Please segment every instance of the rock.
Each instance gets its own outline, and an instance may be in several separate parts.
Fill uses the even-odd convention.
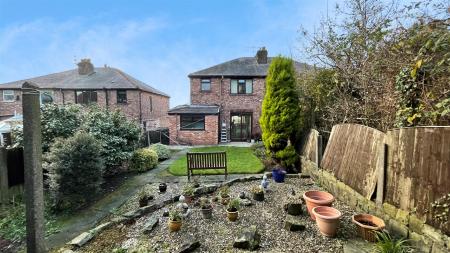
[[[218,187],[216,184],[211,184],[200,187],[194,190],[194,194],[197,195],[208,194],[212,193],[216,191]]]
[[[245,206],[249,206],[253,205],[252,201],[248,199],[242,199],[240,202],[241,205]]]
[[[91,240],[94,236],[92,233],[85,232],[81,234],[68,243],[70,245],[72,245],[76,246],[81,247]]]
[[[287,215],[285,220],[284,227],[286,230],[291,231],[303,231],[306,227],[303,221],[297,217],[296,216],[288,215]]]
[[[164,217],[168,217],[169,215],[169,211],[167,208],[163,210],[163,212],[162,216]]]
[[[147,200],[150,201],[154,199],[154,196],[153,195],[149,195],[148,197],[147,195]]]
[[[174,202],[178,202],[181,195],[178,195],[174,196],[173,200]]]
[[[179,252],[182,253],[188,253],[192,252],[198,248],[200,247],[201,243],[197,240],[196,240],[192,242],[185,242],[181,247]]]
[[[241,232],[241,235],[234,240],[233,247],[243,249],[250,250],[254,250],[258,248],[261,240],[261,236],[258,232],[257,227],[253,225]]]
[[[241,199],[245,199],[246,197],[246,196],[245,192],[240,192],[239,197]]]
[[[373,244],[367,242],[361,239],[349,239],[343,246],[343,252],[346,253],[369,253],[373,252],[374,249]]]
[[[296,215],[301,215],[303,211],[302,210],[302,204],[300,203],[287,203],[285,209],[289,215],[293,215],[298,216]]]
[[[143,229],[143,233],[145,234],[149,234],[159,223],[159,219],[155,216],[154,215],[150,217],[150,218],[145,224]]]
[[[92,228],[89,232],[95,235],[108,228],[112,225],[114,224],[111,222],[107,222],[105,223],[104,223],[98,226],[93,229]]]
[[[128,212],[123,214],[124,217],[131,219],[135,219],[141,216],[142,216],[142,210],[138,209],[137,210],[131,211]]]

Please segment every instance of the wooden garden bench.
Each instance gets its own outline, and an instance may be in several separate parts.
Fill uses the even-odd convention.
[[[190,178],[193,174],[194,170],[220,169],[224,169],[225,179],[226,181],[227,177],[227,163],[226,152],[224,151],[222,152],[197,152],[193,153],[189,152],[187,154],[187,169],[188,181],[190,181]]]

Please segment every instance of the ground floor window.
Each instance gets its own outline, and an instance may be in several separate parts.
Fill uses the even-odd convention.
[[[97,103],[97,92],[95,91],[76,91],[76,103],[79,104],[84,104]]]
[[[204,130],[205,128],[205,116],[203,115],[180,115],[180,125],[181,125],[180,129],[183,130]]]

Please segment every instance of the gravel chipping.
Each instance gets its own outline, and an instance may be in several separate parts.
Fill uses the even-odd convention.
[[[314,221],[310,219],[304,205],[304,213],[300,216],[306,227],[305,231],[293,232],[284,230],[284,221],[287,213],[283,210],[283,202],[291,191],[295,190],[296,194],[300,195],[309,190],[321,190],[310,178],[287,178],[285,183],[275,183],[271,181],[263,202],[254,201],[252,206],[242,207],[239,213],[239,219],[235,222],[227,221],[225,207],[218,202],[214,202],[213,218],[208,220],[203,218],[200,212],[191,203],[189,207],[193,209],[191,216],[184,220],[181,230],[177,232],[169,232],[167,227],[168,217],[162,217],[162,209],[152,213],[161,219],[158,226],[149,234],[143,234],[144,226],[152,214],[139,218],[134,223],[125,225],[118,225],[104,231],[91,242],[76,252],[111,252],[115,248],[125,248],[132,252],[178,252],[183,243],[199,240],[202,246],[194,252],[246,252],[232,247],[234,240],[243,229],[252,225],[256,225],[261,235],[261,243],[258,252],[343,252],[343,245],[346,240],[357,237],[356,227],[351,223],[351,216],[356,213],[343,203],[337,200],[333,203],[333,207],[341,211],[343,215],[336,238],[328,238],[321,235]],[[230,188],[230,194],[233,198],[238,197],[240,192],[245,191],[249,196],[251,187],[259,184],[259,180],[241,183],[235,183]],[[160,195],[157,190],[158,185],[154,184],[145,188],[155,196],[155,202],[166,195],[170,196],[180,191],[182,185],[168,185],[168,192]],[[128,211],[137,208],[137,198],[129,200],[119,211]],[[174,203],[168,207],[175,207]]]

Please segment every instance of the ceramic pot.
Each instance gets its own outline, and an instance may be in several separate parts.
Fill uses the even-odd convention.
[[[170,233],[171,232],[179,231],[182,225],[182,222],[180,221],[173,221],[169,219],[168,225]]]
[[[238,216],[238,211],[229,211],[227,208],[227,218],[231,221],[233,222],[237,220]]]
[[[321,233],[322,234],[328,237],[335,237],[337,230],[339,226],[340,217],[342,216],[342,213],[338,210],[334,208],[326,206],[317,206],[312,209],[312,211],[316,218],[316,223],[318,226]]]
[[[308,212],[309,213],[312,220],[315,220],[315,217],[312,211],[313,208],[319,206],[331,206],[333,202],[335,199],[333,195],[327,192],[321,191],[308,191],[303,194],[303,197],[306,203]]]
[[[275,182],[279,183],[283,183],[285,180],[286,171],[279,169],[273,169],[272,172],[272,177]]]
[[[355,223],[358,228],[359,233],[362,238],[370,242],[376,242],[376,231],[381,231],[384,229],[385,225],[384,221],[381,219],[375,216],[368,214],[358,214],[352,216],[352,222]]]
[[[166,191],[167,189],[167,185],[164,183],[160,183],[159,186],[159,191],[162,193]]]
[[[212,210],[214,209],[210,208],[208,209],[200,209],[202,214],[205,219],[211,219],[212,217]]]
[[[264,201],[264,192],[261,192],[257,193],[253,193],[253,199],[257,201]]]

